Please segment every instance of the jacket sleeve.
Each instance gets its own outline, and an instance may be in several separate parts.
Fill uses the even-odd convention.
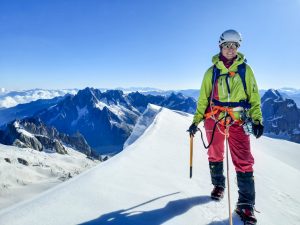
[[[248,100],[251,105],[251,107],[249,111],[249,114],[253,121],[259,121],[261,124],[263,119],[262,117],[261,106],[261,101],[259,92],[254,74],[250,66],[248,64],[247,67],[246,74],[246,78],[247,90]]]
[[[212,74],[213,66],[206,71],[206,72],[203,79],[200,91],[200,93],[197,104],[197,108],[195,114],[194,113],[193,124],[194,122],[197,126],[204,118],[204,115],[207,107],[209,103],[209,99],[212,89]]]

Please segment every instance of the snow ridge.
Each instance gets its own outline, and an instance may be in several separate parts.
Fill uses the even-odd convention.
[[[73,224],[90,225],[162,225],[207,225],[228,224],[228,202],[226,197],[220,202],[210,201],[209,194],[212,189],[206,152],[202,147],[200,137],[196,135],[194,142],[194,155],[193,178],[189,180],[189,140],[186,130],[192,119],[192,115],[188,116],[179,114],[164,108],[157,115],[151,125],[135,143],[130,145],[118,155],[38,196],[32,200],[14,206],[0,212],[0,225],[23,225],[41,224],[46,225],[69,225]],[[252,139],[253,154],[256,160],[255,171],[256,192],[257,196],[256,208],[263,213],[257,213],[259,224],[289,224],[294,225],[299,224],[300,218],[300,180],[295,178],[300,177],[300,168],[291,163],[300,158],[300,144],[262,137],[258,139]],[[238,199],[235,173],[232,164],[229,165],[232,205]],[[233,225],[242,225],[237,215],[233,214]],[[271,156],[268,150],[272,152]]]
[[[162,107],[151,104],[148,104],[147,108],[144,112],[139,118],[131,134],[124,144],[124,148],[125,148],[136,141],[145,131],[150,125],[153,121],[158,113],[161,111]]]

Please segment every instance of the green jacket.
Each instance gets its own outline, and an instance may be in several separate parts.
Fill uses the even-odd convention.
[[[226,76],[220,76],[218,79],[218,91],[219,101],[224,102],[238,102],[247,99],[248,94],[248,100],[251,105],[248,115],[255,121],[262,123],[262,117],[260,97],[258,89],[254,75],[252,70],[250,66],[246,64],[246,71],[245,78],[247,89],[247,96],[243,86],[242,81],[238,73],[233,76],[229,77],[230,96],[229,97],[226,82]],[[203,120],[205,119],[204,116],[206,110],[209,105],[209,100],[212,90],[213,65],[206,72],[203,79],[200,91],[200,95],[198,100],[197,107],[194,117],[193,122],[197,125]],[[230,67],[227,69],[219,58],[219,54],[213,56],[212,61],[215,66],[220,70],[220,74],[226,74],[229,72],[237,72],[238,68],[238,65],[242,64],[245,60],[245,56],[241,53],[237,53],[237,58]],[[235,112],[235,118],[240,118],[240,112]]]

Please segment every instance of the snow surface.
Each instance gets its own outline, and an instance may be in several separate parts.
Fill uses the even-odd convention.
[[[142,115],[139,118],[136,124],[133,129],[132,133],[131,134],[126,141],[123,146],[125,148],[136,141],[147,129],[151,124],[154,120],[156,116],[160,111],[163,108],[149,103],[146,109]]]
[[[71,126],[76,126],[79,120],[83,117],[89,113],[89,110],[88,112],[87,106],[82,107],[84,108],[78,108],[80,107],[76,106],[78,118],[77,116],[76,120],[72,121]]]
[[[103,108],[105,107],[116,115],[120,117],[121,118],[125,116],[124,112],[123,113],[122,108],[123,110],[126,108],[122,106],[118,103],[117,105],[113,104],[107,103],[106,99],[101,99],[101,101],[98,101],[97,105],[96,103],[96,108],[100,109],[101,110],[105,109]]]
[[[290,103],[286,105],[288,106],[286,107],[290,108],[295,106],[295,104],[294,103]]]
[[[195,136],[194,151],[193,178],[189,180],[189,138],[186,131],[192,120],[192,115],[178,113],[163,108],[140,138],[115,157],[43,193],[28,201],[21,203],[0,211],[0,225],[61,225],[77,224],[86,225],[203,225],[228,225],[228,201],[226,197],[220,202],[212,201],[209,196],[212,189],[206,152],[202,146],[199,134]],[[262,212],[257,214],[258,224],[269,225],[293,225],[300,224],[300,175],[299,168],[291,163],[300,157],[300,145],[294,143],[263,137],[257,140],[253,139],[253,153],[256,159],[255,170],[255,175],[257,202],[256,209]],[[230,162],[230,175],[232,210],[237,197],[236,175]],[[242,225],[237,215],[233,213],[233,225]],[[268,153],[272,150],[276,151],[276,156]],[[287,155],[287,148],[292,155]]]
[[[19,121],[15,121],[13,125],[16,127],[18,133],[23,134],[23,135],[31,138],[35,138],[33,134],[30,133],[24,129],[20,126]]]
[[[67,150],[68,154],[64,155],[48,151],[48,153],[42,152],[27,148],[20,148],[12,146],[8,146],[0,144],[0,210],[15,203],[29,199],[39,193],[72,177],[77,175],[83,171],[96,165],[100,161],[94,161],[87,159],[86,155],[65,146]],[[26,160],[30,164],[26,166],[18,162],[18,158]],[[5,159],[9,159],[10,163],[5,161]]]

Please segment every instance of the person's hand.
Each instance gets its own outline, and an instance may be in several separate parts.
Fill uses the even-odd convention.
[[[264,126],[259,122],[261,121],[254,121],[252,124],[252,128],[254,136],[257,138],[261,137],[264,131]]]
[[[197,125],[194,123],[193,122],[187,131],[189,132],[190,136],[190,137],[194,137],[194,136],[198,129]]]

